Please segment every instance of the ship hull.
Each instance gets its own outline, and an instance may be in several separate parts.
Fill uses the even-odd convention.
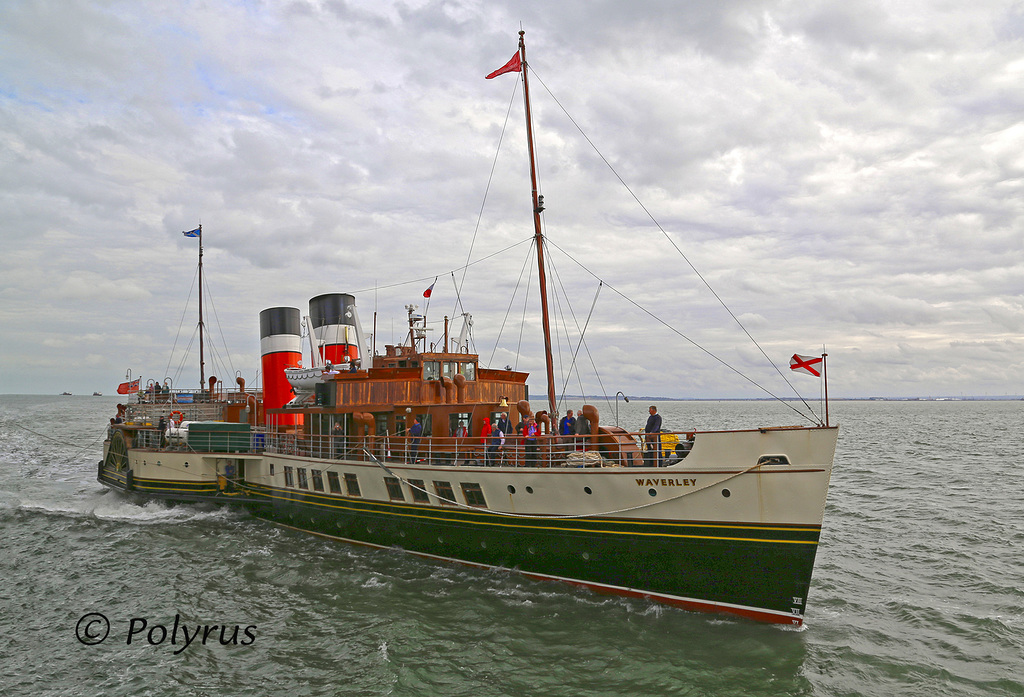
[[[401,550],[430,559],[519,572],[534,579],[561,581],[604,593],[649,599],[695,611],[725,613],[765,622],[799,626],[803,620],[821,528],[836,442],[836,428],[809,428],[701,433],[686,460],[668,467],[492,467],[377,460],[364,451],[365,459],[317,458],[292,452],[197,453],[128,448],[122,457],[115,442],[100,465],[99,478],[106,486],[147,498],[187,502],[233,503],[245,506],[255,516],[289,528],[348,543]]]
[[[513,569],[533,578],[563,581],[604,593],[647,598],[692,610],[728,613],[761,621],[801,626],[819,540],[834,452],[836,428],[703,433],[691,456],[671,467],[536,468],[447,466],[324,459],[268,453],[257,476],[250,478],[249,496],[266,501],[253,509],[254,515],[287,527],[346,542],[403,550],[419,556],[482,567]],[[760,464],[761,453],[789,453],[787,464]],[[340,487],[350,479],[357,484],[355,492]]]
[[[513,569],[529,577],[571,583],[601,593],[647,598],[691,610],[732,614],[765,622],[801,625],[820,531],[820,526],[754,526],[735,523],[611,519],[559,520],[532,518],[512,522],[498,515],[434,510],[364,501],[340,502],[275,494],[273,506],[253,511],[259,517],[291,528],[341,541],[402,550],[423,557],[481,567]]]

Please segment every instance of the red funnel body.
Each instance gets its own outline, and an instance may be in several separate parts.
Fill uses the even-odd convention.
[[[285,376],[285,369],[298,366],[301,360],[301,337],[300,312],[297,308],[277,307],[263,310],[260,314],[261,347],[264,411],[281,407],[293,398],[292,389]],[[281,425],[301,423],[301,415],[267,415],[266,420]]]

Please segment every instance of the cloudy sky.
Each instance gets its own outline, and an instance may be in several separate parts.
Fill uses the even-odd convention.
[[[309,297],[328,292],[355,292],[368,332],[376,314],[377,348],[401,338],[407,302],[425,306],[422,291],[438,278],[427,313],[438,339],[444,316],[472,312],[474,345],[484,364],[530,370],[532,392],[543,392],[521,86],[516,75],[482,79],[514,55],[520,27],[526,30],[558,356],[560,392],[705,397],[787,395],[818,396],[820,381],[788,371],[788,356],[829,351],[829,394],[836,397],[1024,394],[1024,4],[1017,2],[689,1],[685,2],[360,0],[200,1],[5,0],[0,15],[0,393],[113,392],[126,374],[197,385],[195,241],[180,234],[203,223],[207,286],[208,374],[257,380],[260,309],[279,305],[306,308]]]

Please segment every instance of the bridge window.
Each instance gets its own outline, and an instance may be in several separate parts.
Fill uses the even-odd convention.
[[[333,471],[327,472],[328,484],[331,493],[340,494],[342,490],[341,489],[339,478],[337,473]]]

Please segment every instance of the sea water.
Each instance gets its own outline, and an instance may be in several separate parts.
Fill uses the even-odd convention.
[[[1024,583],[1020,549],[1024,542],[1023,401],[833,402],[829,418],[842,427],[804,628],[796,629],[667,608],[641,600],[610,598],[556,583],[531,581],[508,571],[484,571],[420,560],[397,551],[359,548],[276,527],[237,511],[201,506],[138,505],[95,482],[104,429],[117,398],[0,396],[0,690],[2,695],[542,695],[743,695],[1024,695]],[[680,429],[802,423],[788,405],[765,402],[658,402],[666,427]],[[645,423],[648,403],[618,403],[620,425],[633,431]],[[603,422],[614,423],[614,406],[601,404]]]

